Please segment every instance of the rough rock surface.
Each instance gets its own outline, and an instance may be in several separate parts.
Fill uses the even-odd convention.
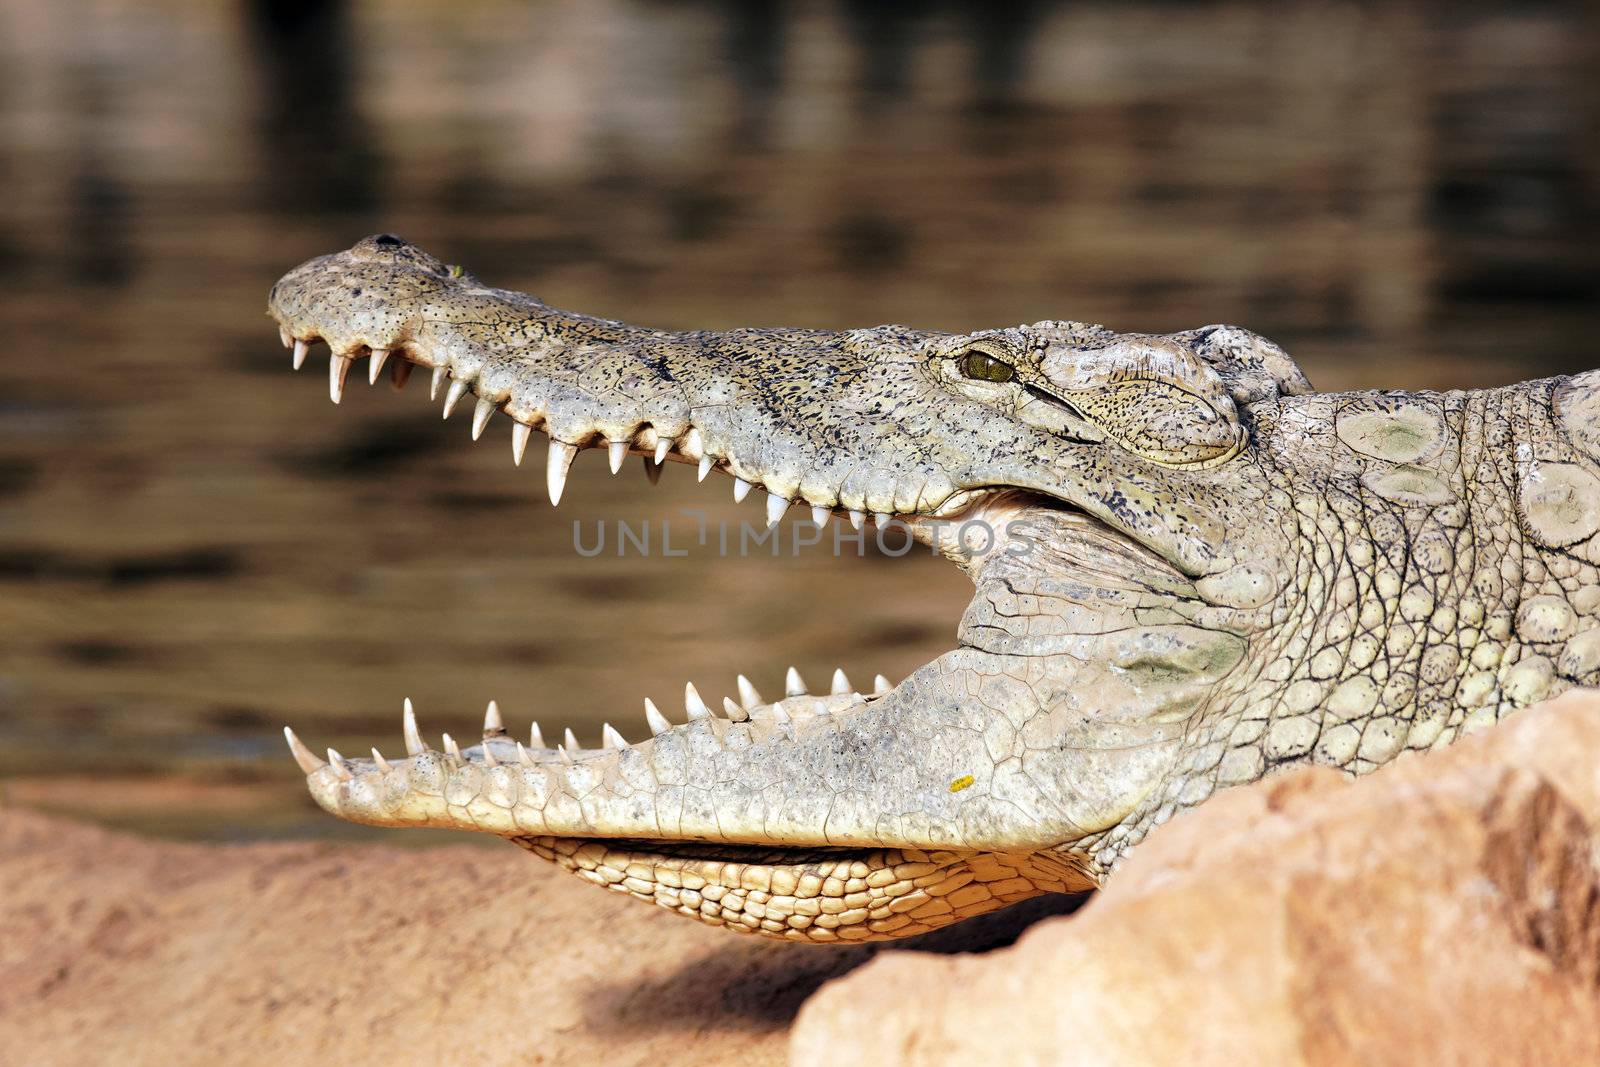
[[[1600,696],[1577,692],[1437,754],[1409,759],[1355,783],[1327,769],[1307,769],[1221,795],[1155,831],[1102,894],[1073,917],[1040,924],[1012,947],[984,955],[943,958],[894,952],[825,987],[803,1007],[792,1036],[792,1062],[846,1064],[1399,1064],[1600,1064]]]
[[[400,848],[346,843],[208,846],[149,841],[16,809],[0,809],[0,1063],[7,1067],[105,1065],[481,1064],[754,1065],[784,1062],[787,1029],[800,1005],[822,982],[871,958],[874,947],[816,948],[732,936],[597,889],[513,847]],[[1011,941],[1021,925],[1066,908],[1063,898],[1045,898],[908,944],[947,951],[989,948]]]

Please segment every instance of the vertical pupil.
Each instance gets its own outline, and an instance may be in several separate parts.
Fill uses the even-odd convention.
[[[974,351],[966,354],[963,370],[967,377],[980,380],[1002,383],[1012,380],[1013,370],[1009,365],[984,353]]]

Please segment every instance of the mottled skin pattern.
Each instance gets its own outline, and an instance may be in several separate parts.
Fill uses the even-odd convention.
[[[1097,886],[1150,828],[1219,789],[1305,762],[1366,773],[1409,749],[1432,749],[1572,685],[1600,682],[1600,372],[1479,392],[1317,394],[1282,350],[1245,330],[1222,326],[1153,337],[1058,321],[957,337],[893,326],[841,333],[783,329],[673,334],[578,316],[482,283],[387,234],[299,266],[274,286],[269,305],[287,344],[328,343],[335,399],[354,360],[372,357],[402,383],[415,363],[451,384],[445,406],[475,394],[474,436],[506,414],[518,460],[533,428],[550,435],[550,492],[557,497],[576,449],[599,447],[700,464],[767,491],[773,521],[794,501],[821,519],[899,519],[969,572],[977,588],[953,649],[882,692],[808,695],[792,676],[789,695],[769,704],[748,688],[715,715],[690,693],[687,722],[671,727],[651,708],[652,739],[590,751],[513,742],[492,712],[480,745],[432,749],[408,726],[406,758],[318,760],[290,737],[317,802],[344,818],[378,825],[455,827],[499,834],[594,881],[728,928],[812,942],[908,936],[1035,894]]]

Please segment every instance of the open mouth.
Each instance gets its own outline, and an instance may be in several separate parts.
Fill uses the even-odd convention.
[[[416,314],[397,326],[387,304],[364,310],[331,336],[319,320],[327,303],[363,291],[325,257],[296,271],[334,271],[312,298],[280,281],[270,305],[297,370],[318,341],[330,345],[328,393],[336,403],[361,361],[371,384],[386,370],[398,389],[421,367],[446,417],[471,400],[474,441],[504,414],[511,427],[512,459],[521,465],[535,429],[549,435],[545,487],[558,504],[578,451],[603,448],[613,473],[633,454],[654,474],[672,460],[731,477],[736,502],[762,490],[769,528],[802,505],[813,523],[897,524],[962,567],[978,587],[953,648],[895,685],[881,675],[861,689],[837,670],[823,692],[813,692],[792,667],[774,700],[739,675],[737,696],[712,707],[688,684],[681,718],[645,701],[646,738],[632,742],[607,723],[601,748],[582,748],[572,734],[510,731],[491,702],[479,738],[464,746],[446,734],[437,749],[425,741],[408,702],[403,719],[404,754],[317,757],[287,728],[288,743],[319,805],[343,818],[376,825],[453,827],[501,835],[599,885],[732,929],[812,942],[906,936],[1039,894],[1090,889],[1099,877],[1079,853],[1057,847],[1112,825],[1128,801],[1078,790],[1053,762],[1075,752],[1105,749],[1115,761],[1172,743],[1182,716],[1143,722],[1098,694],[1126,691],[1149,703],[1141,671],[1150,653],[1137,626],[1187,621],[1175,607],[1194,594],[1187,578],[1158,553],[1069,502],[1032,487],[947,478],[936,461],[916,465],[917,478],[885,480],[859,464],[812,471],[713,402],[660,413],[638,403],[623,411],[593,398],[587,345],[644,337],[655,345],[685,344],[618,324],[578,319],[559,356],[543,361],[535,332],[521,329],[511,355],[459,342],[456,333]],[[544,308],[519,294],[468,288],[502,306]],[[1117,778],[1092,767],[1091,784]],[[643,374],[673,375],[646,362]],[[608,381],[634,373],[627,362]]]
[[[286,728],[290,748],[323,806],[348,818],[384,825],[435,825],[439,809],[458,808],[468,822],[501,835],[595,884],[644,898],[707,922],[813,942],[913,933],[1048,891],[1076,891],[1090,884],[1066,858],[1003,856],[936,849],[896,849],[719,841],[697,837],[562,836],[474,813],[474,803],[493,812],[514,811],[533,771],[554,764],[574,773],[633,747],[609,722],[603,728],[603,748],[583,749],[569,729],[547,739],[539,723],[515,738],[491,702],[480,739],[464,746],[447,734],[437,751],[426,742],[408,701],[403,718],[404,757],[373,749],[371,759],[346,757],[330,749],[323,761]],[[897,523],[970,569],[1006,551],[1008,532],[1031,515],[1100,525],[1067,504],[1030,491],[1000,488],[954,492],[922,514],[871,512],[841,504],[808,504],[812,522],[845,521],[856,527]],[[852,715],[893,690],[889,679],[879,674],[866,691],[856,689],[842,670],[835,671],[824,693],[814,693],[791,666],[780,698],[768,701],[744,675],[738,675],[738,695],[714,710],[691,685],[686,686],[684,721],[734,744],[733,731],[796,731]],[[673,439],[644,426],[628,441],[592,440],[583,446],[604,448],[613,474],[630,454],[643,457],[649,471],[671,461],[693,464],[701,480],[717,470],[732,478],[736,502],[761,487],[730,472],[693,429]],[[470,383],[404,350],[367,351],[367,372],[373,385],[386,368],[396,389],[404,388],[417,365],[431,372],[431,392],[449,417],[470,391]],[[547,461],[547,492],[557,505],[579,446],[552,440]],[[329,394],[338,403],[358,353],[330,356]],[[644,718],[651,740],[675,728],[665,712],[646,698]],[[499,409],[492,401],[474,397],[472,437],[480,438]],[[536,426],[512,419],[512,459],[520,465]],[[767,522],[776,526],[795,502],[767,491]],[[282,331],[298,370],[318,337],[296,338]],[[418,804],[415,784],[432,779],[438,781],[437,803]],[[958,775],[947,788],[964,788]]]

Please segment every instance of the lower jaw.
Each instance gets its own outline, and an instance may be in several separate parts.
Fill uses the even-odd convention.
[[[597,885],[648,901],[714,926],[786,940],[817,944],[902,938],[926,932],[1045,893],[1083,892],[1096,887],[1093,879],[1063,854],[1049,851],[1027,854],[915,849],[772,849],[759,846],[712,846],[699,844],[529,836],[511,838],[515,843]]]

